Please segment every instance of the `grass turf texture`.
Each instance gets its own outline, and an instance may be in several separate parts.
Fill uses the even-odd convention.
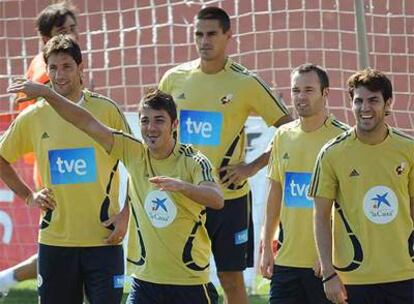
[[[34,304],[38,303],[37,300],[36,281],[32,280],[17,284],[16,288],[11,289],[7,297],[3,299],[0,299],[0,304]],[[267,303],[269,285],[269,281],[257,278],[258,288],[257,295],[249,295],[249,303],[254,304],[262,304]],[[129,289],[127,286],[125,289],[122,303],[125,303]],[[220,295],[219,303],[223,303],[222,291],[221,288],[217,288]]]

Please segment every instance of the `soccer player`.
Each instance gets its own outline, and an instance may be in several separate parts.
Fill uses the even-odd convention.
[[[130,174],[130,188],[133,226],[129,229],[135,246],[129,247],[129,263],[134,278],[128,303],[190,304],[217,303],[217,294],[214,287],[209,281],[209,261],[211,253],[211,244],[205,227],[206,207],[220,208],[224,205],[221,189],[214,181],[210,163],[203,155],[190,146],[176,142],[174,134],[178,124],[176,107],[172,97],[158,90],[151,91],[144,97],[139,106],[139,116],[141,131],[145,144],[130,136],[107,127],[100,123],[87,112],[45,86],[29,82],[16,83],[9,88],[9,92],[23,91],[30,96],[43,96],[59,114],[92,137],[114,158],[122,161]]]
[[[216,7],[206,7],[197,14],[195,22],[195,43],[200,59],[182,64],[166,72],[159,85],[162,90],[172,95],[178,106],[180,123],[178,132],[180,142],[194,145],[208,157],[219,174],[225,200],[225,207],[220,211],[207,209],[207,227],[212,243],[212,248],[220,281],[225,293],[226,303],[247,304],[247,299],[242,272],[247,267],[253,267],[253,232],[251,195],[247,179],[267,164],[271,152],[265,153],[249,165],[244,162],[246,144],[244,126],[249,114],[253,112],[261,115],[268,125],[278,126],[290,120],[286,107],[272,95],[269,87],[258,77],[241,65],[226,56],[226,47],[232,36],[229,15],[223,10]]]
[[[313,225],[313,201],[307,197],[313,167],[318,153],[323,145],[333,138],[347,130],[347,126],[339,122],[327,114],[326,106],[329,90],[329,80],[326,71],[317,65],[305,64],[294,69],[291,74],[291,99],[300,118],[282,126],[277,131],[272,142],[272,152],[269,164],[267,201],[267,205],[264,223],[263,248],[260,265],[262,276],[271,279],[270,303],[307,303],[311,304],[330,303],[325,296],[321,280],[315,276],[312,269],[318,259],[312,231]],[[272,242],[278,225],[278,252],[275,259],[272,249]]]
[[[0,177],[10,188],[30,206],[35,206],[42,209],[39,234],[38,281],[40,303],[82,303],[84,290],[90,303],[119,303],[122,299],[124,264],[121,242],[127,227],[129,210],[127,205],[119,214],[117,161],[110,157],[95,141],[72,125],[63,120],[46,101],[42,100],[26,108],[15,120],[0,140]],[[84,89],[81,81],[83,69],[82,55],[78,44],[68,36],[59,35],[49,40],[43,51],[48,73],[53,90],[64,96],[71,101],[87,109],[103,123],[117,129],[129,131],[126,120],[115,103],[107,98]],[[46,188],[34,193],[19,177],[10,164],[17,160],[22,154],[34,151],[39,165],[39,170]]]
[[[48,6],[39,13],[36,20],[36,26],[43,43],[45,44],[53,37],[59,34],[65,34],[70,35],[77,41],[79,37],[77,21],[75,11],[75,7],[68,1],[62,1]],[[44,62],[43,53],[41,52],[33,58],[26,73],[25,77],[39,83],[49,83],[49,77],[46,70],[46,63]],[[35,100],[26,100],[20,96],[17,104],[19,112],[29,105],[35,102]]]
[[[75,8],[69,2],[65,1],[47,6],[37,17],[36,25],[42,40],[46,44],[49,39],[58,34],[68,34],[72,35],[74,39],[78,40],[78,32]],[[8,293],[8,290],[19,282],[30,279],[35,279],[37,275],[37,253],[26,260],[13,267],[4,270],[0,272],[0,296]],[[40,83],[49,83],[49,78],[46,69],[46,65],[43,58],[43,54],[41,51],[31,62],[25,76],[27,78]],[[34,159],[33,153],[29,153],[23,156],[26,163],[34,165],[34,180],[36,189],[40,189],[42,183],[40,177],[37,166]],[[30,100],[22,101],[22,96],[19,96],[18,110],[21,111],[28,106],[36,101]]]
[[[315,200],[315,231],[318,250],[321,263],[324,287],[327,298],[334,303],[362,304],[367,303],[390,304],[412,304],[414,300],[414,231],[413,227],[414,213],[414,139],[386,124],[385,117],[390,110],[392,98],[392,83],[380,70],[366,69],[353,74],[348,81],[348,89],[356,122],[356,126],[322,148],[318,157],[309,193]],[[331,226],[332,208],[334,212]]]

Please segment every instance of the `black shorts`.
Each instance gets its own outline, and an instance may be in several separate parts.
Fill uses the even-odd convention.
[[[274,265],[273,273],[270,284],[269,303],[285,304],[331,304],[331,302],[326,298],[321,280],[314,275],[314,271],[310,268],[302,268]]]
[[[242,197],[225,201],[223,209],[217,210],[207,208],[207,213],[206,226],[212,245],[212,250],[218,272],[235,271],[242,271],[248,267],[253,267],[254,263],[254,236],[252,216],[252,208],[251,191],[248,194]]]
[[[218,294],[213,284],[211,283],[199,285],[176,285],[158,284],[144,281],[134,278],[131,286],[131,290],[126,303],[129,304],[204,304],[218,304]]]
[[[369,304],[373,303],[378,304],[414,304],[414,278],[409,280],[386,283],[375,284],[357,285],[345,285],[347,291],[348,297],[348,304]]]
[[[84,291],[90,304],[113,304],[120,303],[122,298],[124,282],[124,262],[122,246],[78,247],[62,247],[39,244],[38,263],[38,285],[39,303],[46,304],[82,304]]]

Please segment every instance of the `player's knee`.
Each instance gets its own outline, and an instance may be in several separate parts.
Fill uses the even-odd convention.
[[[221,285],[225,292],[230,292],[240,290],[244,290],[244,284],[243,273],[241,272],[219,272],[218,275]]]

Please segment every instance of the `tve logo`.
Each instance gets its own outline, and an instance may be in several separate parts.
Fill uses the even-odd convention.
[[[223,118],[221,113],[217,112],[195,111],[185,110],[180,111],[180,140],[183,144],[206,145],[216,146],[220,144],[220,137],[221,135]]]
[[[284,198],[286,207],[295,208],[313,208],[313,200],[307,196],[311,179],[311,173],[297,172],[286,172],[285,177],[285,185]]]
[[[49,162],[51,173],[51,180],[52,184],[74,184],[96,182],[96,171],[95,150],[91,147],[87,148],[63,149],[55,150],[51,150],[48,152]]]

